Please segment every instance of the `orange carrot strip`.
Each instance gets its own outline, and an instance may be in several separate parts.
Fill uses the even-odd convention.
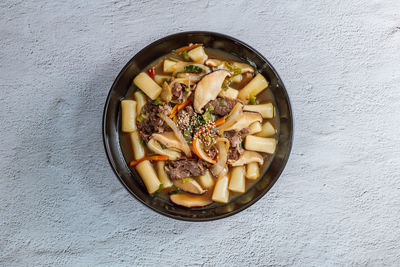
[[[221,117],[221,118],[217,120],[214,122],[215,126],[219,126],[225,123],[225,117]]]
[[[177,112],[178,106],[180,105],[176,104],[178,105],[175,105],[171,111],[170,116],[169,114],[169,118],[173,118]]]
[[[221,125],[225,123],[225,118],[223,117],[213,122],[212,122],[206,125],[197,132],[196,133],[192,141],[193,151],[198,157],[210,163],[214,164],[217,162],[206,154],[202,149],[200,145],[200,141],[198,138],[200,135],[202,133],[217,126]]]
[[[164,155],[153,155],[155,156],[151,156],[145,157],[141,159],[135,161],[131,161],[130,163],[130,167],[134,167],[135,166],[141,162],[147,160],[160,161],[164,161],[168,160],[168,156]]]
[[[193,101],[189,99],[186,100],[186,101],[180,104],[179,103],[178,110],[178,111],[182,109],[188,105]]]
[[[201,46],[203,45],[201,44],[190,44],[192,45],[185,46],[175,50],[177,52],[181,52],[194,48]]]
[[[190,99],[187,99],[186,101],[180,104],[174,106],[174,108],[172,109],[170,114],[169,117],[172,118],[176,115],[178,111],[182,109],[188,105],[192,102]]]

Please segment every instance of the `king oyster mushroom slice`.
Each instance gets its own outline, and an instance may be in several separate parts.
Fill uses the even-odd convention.
[[[238,160],[234,161],[231,160],[227,162],[232,166],[240,166],[245,165],[250,163],[255,162],[259,163],[261,166],[264,162],[264,160],[261,154],[258,153],[253,151],[248,151],[246,150],[240,157]]]
[[[241,74],[248,73],[254,74],[254,68],[250,65],[245,63],[239,62],[233,62],[231,65],[235,66],[241,69]],[[224,61],[216,59],[207,59],[204,64],[210,67],[217,67],[220,69],[226,69],[228,68],[224,65]]]
[[[254,68],[250,65],[245,63],[237,62],[233,62],[233,64],[232,65],[237,67],[241,69],[241,73],[243,74],[246,73],[254,73]]]
[[[212,203],[212,200],[200,195],[194,195],[183,193],[185,194],[174,194],[170,196],[170,200],[175,204],[189,208],[200,207],[206,206]]]
[[[185,181],[182,179],[176,179],[178,180],[173,180],[173,184],[177,187],[182,189],[184,191],[191,193],[200,195],[201,194],[205,193],[207,190],[203,189],[198,182],[192,179],[189,181]]]
[[[214,59],[209,59],[205,61],[204,64],[210,67],[215,67],[220,65],[224,62],[222,60]]]
[[[177,139],[174,133],[175,132],[166,132],[162,133],[156,133],[152,134],[152,138],[160,143],[161,143],[167,147],[167,148],[172,149],[178,151],[183,151],[183,146],[181,142]]]
[[[263,119],[262,118],[261,114],[260,114],[256,112],[243,112],[243,113],[236,123],[224,130],[226,131],[230,131],[232,130],[239,131],[250,126],[252,123],[257,122],[262,122]]]
[[[195,92],[194,101],[193,105],[196,112],[201,113],[204,106],[210,101],[216,99],[219,93],[222,89],[222,85],[226,77],[230,77],[232,75],[228,71],[224,70],[218,70],[204,76],[198,83]]]

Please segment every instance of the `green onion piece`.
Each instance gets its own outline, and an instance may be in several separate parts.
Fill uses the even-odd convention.
[[[238,67],[230,64],[231,63],[225,62],[224,61],[225,66],[232,72],[233,72],[233,74],[231,78],[231,80],[233,76],[237,76],[237,75],[241,74],[242,71],[241,68]]]
[[[241,68],[234,66],[235,67],[234,76],[236,76],[240,74],[241,74],[242,71]]]
[[[140,143],[145,146],[146,146],[146,142],[143,140],[140,141]]]
[[[159,96],[158,98],[156,98],[153,102],[154,105],[161,105],[165,103],[160,99],[160,98]]]
[[[243,143],[239,143],[239,147],[242,148],[243,148]]]
[[[160,142],[159,143],[162,148],[163,149],[167,149],[167,146]]]
[[[160,193],[163,187],[163,184],[160,184],[158,190],[156,192],[157,194]]]
[[[183,58],[187,61],[190,61],[190,57],[188,55],[187,51],[183,51],[183,55],[182,53]]]
[[[187,178],[183,178],[183,182],[185,183],[189,182],[193,180],[193,178],[189,177],[185,177]]]
[[[142,120],[146,118],[146,117],[143,113],[141,114],[137,117],[137,121],[139,122],[144,121]]]
[[[186,72],[191,73],[199,73],[203,71],[203,69],[195,65],[187,65],[189,66],[185,66],[184,69]]]
[[[230,78],[229,80],[224,80],[223,85],[222,83],[222,88],[226,91],[228,89],[231,82]]]
[[[176,190],[175,190],[168,192],[168,195],[178,194],[182,194],[185,192],[179,188]]]
[[[256,97],[255,96],[251,96],[250,100],[250,104],[252,105],[256,104]]]
[[[215,121],[216,120],[216,116],[211,113],[214,109],[214,107],[212,106],[208,106],[206,110],[202,116],[203,120],[207,123],[213,121]]]
[[[224,107],[228,104],[227,103],[225,100],[226,99],[221,99],[220,104],[223,108]]]

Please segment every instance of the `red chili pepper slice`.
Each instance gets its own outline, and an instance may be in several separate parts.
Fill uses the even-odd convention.
[[[153,67],[154,68],[150,68],[148,71],[150,77],[153,78],[154,78],[155,72],[155,68]]]

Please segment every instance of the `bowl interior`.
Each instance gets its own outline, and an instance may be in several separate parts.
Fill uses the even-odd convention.
[[[168,36],[153,43],[144,48],[130,60],[122,70],[113,84],[106,101],[103,117],[103,136],[106,153],[110,163],[116,175],[129,192],[148,207],[164,215],[177,219],[193,221],[204,221],[222,218],[236,213],[248,207],[262,197],[273,185],[279,177],[285,166],[291,150],[293,129],[292,114],[289,99],[284,84],[270,63],[260,54],[255,50],[237,39],[221,34],[209,32],[186,32]],[[277,112],[279,116],[280,130],[277,136],[278,140],[276,152],[270,166],[264,166],[261,172],[261,178],[250,188],[227,204],[213,204],[204,208],[192,209],[177,206],[159,197],[148,194],[143,182],[134,170],[130,169],[125,160],[119,142],[119,123],[120,101],[125,95],[131,84],[134,77],[151,62],[177,48],[189,43],[203,43],[207,47],[219,49],[228,52],[255,63],[259,71],[266,77],[270,84],[269,88],[274,94]]]

